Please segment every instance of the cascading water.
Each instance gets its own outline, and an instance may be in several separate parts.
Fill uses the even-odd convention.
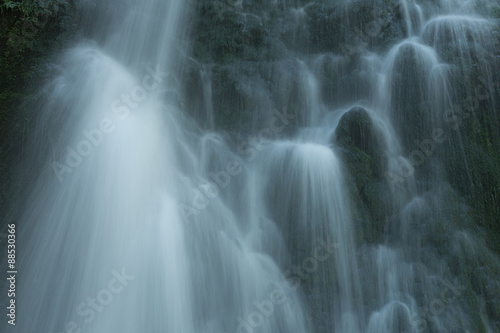
[[[18,237],[22,255],[19,266],[24,269],[19,281],[17,330],[27,332],[221,332],[248,326],[244,321],[257,300],[266,308],[269,297],[280,302],[271,319],[263,323],[263,331],[306,331],[300,303],[294,293],[283,295],[287,283],[268,255],[255,252],[238,227],[236,216],[217,197],[193,222],[181,215],[181,199],[195,195],[207,171],[195,167],[205,154],[207,160],[216,160],[227,148],[221,146],[211,150],[208,145],[198,148],[181,130],[186,128],[168,95],[169,88],[167,72],[174,72],[177,60],[178,30],[183,31],[180,19],[184,10],[182,1],[148,1],[138,6],[131,3],[122,13],[125,18],[119,36],[112,35],[104,47],[80,46],[66,52],[60,74],[47,87],[49,103],[43,112],[64,122],[60,136],[52,148],[55,160],[46,164],[52,172],[41,174],[22,220],[24,227]],[[125,64],[146,64],[142,80],[106,53],[115,54]],[[161,18],[165,22],[157,30],[156,25]],[[206,169],[220,165],[207,163]],[[156,66],[146,63],[152,58]]]
[[[312,1],[237,2],[199,5],[178,0],[121,1],[98,5],[99,15],[90,9],[81,23],[90,39],[63,53],[57,75],[40,90],[39,116],[31,150],[47,153],[43,163],[30,166],[37,177],[27,200],[19,204],[17,317],[15,326],[5,324],[6,332],[78,332],[273,333],[498,332],[500,328],[500,259],[485,244],[462,190],[469,187],[478,194],[488,185],[476,183],[469,165],[475,162],[466,143],[473,135],[459,128],[466,118],[458,106],[465,96],[477,96],[475,87],[463,82],[480,82],[490,94],[478,102],[491,121],[481,124],[498,139],[496,88],[500,76],[493,30],[499,23],[484,13],[493,4],[486,1],[402,1],[383,18],[374,8],[381,3]],[[253,53],[233,45],[209,46],[228,63],[208,64],[191,57],[193,28],[188,24],[195,15],[210,15],[221,26],[233,18],[237,24],[230,25],[253,43],[274,28],[282,39],[258,52],[269,54],[280,47],[286,49],[263,60]],[[373,47],[380,35],[398,29],[383,21],[401,17],[401,37],[382,48]],[[375,15],[364,32],[356,25],[367,12]],[[337,31],[317,24],[327,17],[343,27]],[[336,40],[354,33],[351,44],[336,45]],[[247,61],[228,61],[233,52]]]

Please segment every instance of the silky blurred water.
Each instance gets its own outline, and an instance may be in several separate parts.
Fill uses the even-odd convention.
[[[147,0],[143,1],[108,1],[115,14],[106,22],[88,20],[89,27],[103,32],[93,32],[95,41],[85,41],[63,53],[58,74],[41,89],[46,101],[39,106],[40,126],[58,127],[57,136],[48,141],[45,131],[37,132],[33,151],[49,146],[52,153],[44,165],[32,165],[39,175],[28,200],[19,207],[23,210],[18,238],[18,282],[16,327],[7,326],[7,332],[159,332],[192,333],[311,332],[375,333],[398,332],[496,332],[494,315],[485,310],[486,296],[471,292],[471,283],[498,289],[500,285],[494,272],[500,264],[480,238],[457,226],[443,206],[443,198],[456,198],[448,210],[456,212],[464,207],[448,183],[439,153],[428,159],[426,190],[417,189],[413,172],[402,182],[386,178],[393,191],[385,200],[395,207],[383,225],[384,240],[376,245],[358,242],[364,232],[356,222],[359,215],[349,185],[353,170],[347,169],[334,134],[341,118],[353,107],[363,107],[380,133],[385,149],[387,172],[400,175],[402,165],[412,170],[411,151],[416,147],[412,139],[444,125],[442,113],[456,101],[451,65],[443,59],[441,46],[451,40],[465,63],[476,55],[463,40],[472,38],[479,48],[489,48],[492,21],[466,9],[470,2],[448,1],[432,6],[420,1],[400,1],[408,35],[380,54],[365,52],[356,71],[343,74],[362,79],[367,86],[342,97],[350,101],[326,103],[321,88],[326,78],[322,68],[334,68],[340,73],[351,65],[340,55],[322,54],[274,65],[271,77],[282,84],[269,89],[263,82],[247,80],[243,86],[258,107],[279,100],[293,83],[296,104],[285,110],[258,109],[250,118],[248,138],[242,133],[238,139],[216,130],[217,109],[214,105],[212,67],[202,68],[200,95],[206,111],[185,110],[177,97],[190,42],[185,40],[193,13],[192,3],[181,0]],[[295,21],[295,48],[303,43],[300,28],[307,11],[288,1],[281,9],[290,12]],[[466,265],[483,267],[479,261],[489,268],[479,272],[479,283],[466,274]],[[446,256],[430,245],[441,242],[439,235],[446,234]],[[491,82],[487,62],[480,63],[487,82]],[[412,112],[401,113],[410,104]],[[187,115],[198,114],[199,120]]]

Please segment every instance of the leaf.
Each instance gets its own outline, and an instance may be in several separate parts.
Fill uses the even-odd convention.
[[[5,1],[3,5],[2,6],[8,9],[12,9],[19,6],[19,4],[12,1]]]

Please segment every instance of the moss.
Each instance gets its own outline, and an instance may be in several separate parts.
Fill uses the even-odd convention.
[[[71,31],[74,14],[74,8],[70,6],[68,1],[47,1],[41,2],[33,0],[26,1],[4,1],[0,8],[0,88],[0,134],[0,181],[2,185],[0,193],[0,211],[5,215],[11,202],[19,191],[15,175],[21,148],[28,135],[26,130],[35,116],[23,108],[23,103],[43,81],[47,70],[46,61],[54,52],[71,40]]]
[[[360,179],[369,178],[381,179],[383,171],[386,169],[386,159],[385,155],[386,145],[381,131],[374,123],[365,109],[361,107],[354,107],[345,114],[340,120],[335,133],[335,140],[338,145],[346,150],[346,158],[354,162],[349,164],[355,169],[350,170],[356,174],[359,173]]]
[[[500,225],[499,221],[500,211],[500,158],[500,142],[494,140],[497,133],[493,127],[499,127],[485,105],[469,118],[464,119],[458,131],[452,131],[451,136],[446,145],[445,153],[446,159],[446,167],[450,182],[467,200],[475,210],[474,214],[477,225],[483,228],[483,233],[490,247],[500,254],[500,244],[498,240],[500,233]]]
[[[392,44],[404,36],[404,25],[400,15],[398,2],[381,0],[373,1],[357,0],[347,5],[341,2],[337,3],[329,1],[317,1],[307,7],[308,19],[308,27],[310,31],[310,52],[315,53],[333,52],[342,54],[354,52],[360,48],[368,48],[372,50],[385,50]]]
[[[272,38],[270,31],[267,25],[263,24],[262,18],[258,16],[239,12],[237,9],[229,5],[224,5],[219,2],[207,2],[202,2],[196,19],[194,33],[195,39],[193,49],[193,55],[202,62],[207,63],[229,64],[238,61],[252,61],[270,59],[274,53],[278,53],[280,43]]]
[[[350,195],[352,203],[355,208],[357,223],[364,241],[370,243],[380,241],[387,218],[393,214],[392,199],[392,194],[387,184],[381,180],[382,172],[386,168],[387,162],[385,155],[386,146],[381,131],[376,126],[365,109],[361,107],[354,107],[343,115],[340,120],[334,135],[334,142],[337,146],[342,160],[350,176]]]

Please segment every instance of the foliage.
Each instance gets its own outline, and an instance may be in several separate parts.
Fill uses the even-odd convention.
[[[9,202],[15,195],[15,168],[22,144],[28,134],[24,132],[34,115],[22,111],[22,105],[24,101],[42,81],[47,69],[46,61],[54,51],[60,49],[69,39],[69,32],[72,27],[74,12],[68,1],[58,0],[26,0],[20,1],[4,0],[0,5],[0,150],[0,184],[2,184],[0,192],[0,211],[5,212]]]

